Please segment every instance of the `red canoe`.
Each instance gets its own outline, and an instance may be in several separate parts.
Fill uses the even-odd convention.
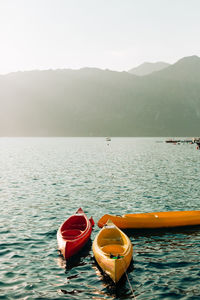
[[[77,253],[84,246],[91,236],[92,228],[94,226],[94,222],[92,218],[92,217],[88,220],[87,216],[86,215],[81,208],[79,208],[76,213],[68,218],[59,228],[57,233],[58,247],[65,259],[67,259]]]

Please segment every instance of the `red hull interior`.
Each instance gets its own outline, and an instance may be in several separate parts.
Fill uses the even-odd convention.
[[[73,215],[75,216],[71,216],[62,226],[61,229],[61,233],[64,239],[69,239],[67,240],[73,239],[76,237],[80,236],[84,230],[85,230],[87,226],[87,222],[85,217],[83,215],[79,216]]]

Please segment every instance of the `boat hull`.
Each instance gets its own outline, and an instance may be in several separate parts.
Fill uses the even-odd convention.
[[[113,232],[115,233],[110,232],[109,234],[102,232],[107,230],[106,228],[102,228],[98,235],[96,236],[92,246],[93,251],[96,261],[102,270],[111,278],[114,283],[117,283],[126,271],[132,259],[132,254],[133,252],[132,245],[128,237],[118,228],[114,226],[118,232]]]
[[[80,251],[90,238],[92,231],[92,227],[94,226],[94,222],[92,218],[89,221],[82,209],[79,209],[76,213],[66,220],[59,228],[57,232],[58,249],[59,249],[65,259],[67,259],[76,254]]]
[[[122,216],[109,215],[107,214],[101,217],[98,222],[98,227],[103,227],[106,223],[109,218],[115,225],[122,229],[143,229],[164,228],[168,228],[186,226],[191,226],[200,225],[200,211],[172,211],[170,212],[154,212],[150,213],[132,214],[126,214]]]

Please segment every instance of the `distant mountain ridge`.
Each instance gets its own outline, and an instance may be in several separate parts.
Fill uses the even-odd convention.
[[[146,62],[136,67],[129,70],[128,72],[135,75],[140,76],[148,75],[154,72],[162,70],[170,66],[170,64],[163,62],[156,62],[154,63]]]
[[[76,70],[56,70],[38,71],[18,72],[0,76],[0,136],[200,136],[200,59],[197,55],[181,59],[174,64],[145,76],[137,76],[129,73],[87,68]]]
[[[197,56],[192,56],[188,57],[185,57],[177,61],[175,64],[171,65],[166,69],[165,69],[163,73],[162,70],[154,73],[153,76],[158,76],[156,77],[162,76],[163,78],[167,78],[177,80],[178,80],[199,81],[200,71],[200,58]]]

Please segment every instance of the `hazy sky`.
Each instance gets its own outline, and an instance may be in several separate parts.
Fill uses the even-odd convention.
[[[172,63],[185,56],[196,55],[200,56],[200,0],[0,0],[0,73],[6,73],[19,70],[69,68],[96,67],[104,69],[106,68],[120,71],[129,69],[147,61],[153,62],[158,61],[164,61]]]

